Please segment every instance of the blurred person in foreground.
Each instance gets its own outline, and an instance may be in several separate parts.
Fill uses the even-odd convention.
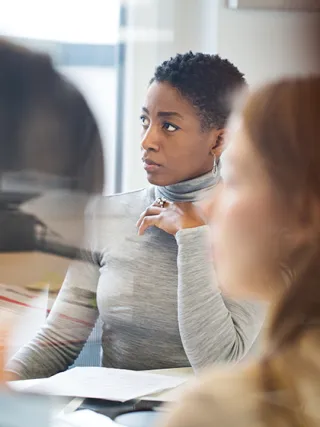
[[[319,131],[320,109],[320,76],[277,81],[253,92],[245,102],[241,112],[231,121],[229,143],[222,157],[221,172],[222,181],[213,198],[211,208],[213,253],[219,282],[227,294],[246,297],[253,295],[270,302],[273,309],[266,339],[264,352],[252,366],[208,372],[189,391],[163,422],[165,427],[254,426],[320,426],[320,167],[320,148]]]
[[[30,181],[35,184],[24,191],[36,192],[38,188],[57,190],[63,189],[88,193],[100,193],[103,185],[103,164],[101,140],[95,119],[81,93],[53,67],[51,60],[47,55],[34,52],[0,38],[1,69],[0,76],[1,101],[0,108],[0,157],[1,191],[20,191],[28,186],[26,181],[30,176]],[[14,172],[23,177],[20,182],[14,180]]]
[[[51,254],[64,259],[68,265],[70,259],[80,257],[83,226],[84,210],[92,194],[101,193],[103,186],[103,161],[101,140],[96,122],[84,98],[74,86],[55,70],[49,57],[14,44],[4,39],[0,39],[0,222],[0,324],[9,312],[17,311],[30,302],[25,288],[29,285],[26,278],[36,274],[43,267],[35,262],[29,264],[22,261],[30,254]],[[57,263],[48,258],[48,274],[57,274],[54,270]],[[8,255],[13,260],[12,275],[4,260]],[[19,290],[15,288],[17,275],[21,281]],[[21,269],[20,264],[24,265],[25,270]]]
[[[21,213],[21,206],[25,216],[33,214],[40,220],[47,219],[60,231],[59,226],[63,223],[61,237],[69,237],[76,245],[81,239],[81,232],[77,227],[77,219],[83,216],[81,200],[86,201],[86,195],[92,193],[101,193],[103,185],[103,161],[101,141],[96,122],[84,98],[75,87],[54,69],[50,59],[47,55],[36,53],[0,39],[0,58],[1,62],[0,79],[0,195],[1,221],[3,228],[0,238],[1,252],[37,249],[37,242],[32,233],[28,233],[16,220],[15,227],[10,227],[11,222]],[[41,235],[46,241],[46,230]],[[79,211],[75,208],[79,201]]]
[[[224,128],[230,112],[229,94],[245,85],[243,74],[230,62],[217,56],[189,52],[170,59],[159,66],[150,82],[140,118],[142,127],[141,156],[151,187],[134,192],[95,199],[88,211],[87,245],[91,247],[90,265],[71,267],[55,305],[44,327],[30,344],[24,347],[9,364],[9,369],[21,378],[48,377],[66,369],[76,360],[99,315],[103,323],[102,344],[102,366],[136,370],[143,370],[192,366],[196,370],[218,362],[232,362],[240,360],[248,351],[260,330],[264,317],[262,306],[254,301],[237,301],[222,295],[213,270],[208,241],[209,229],[201,213],[193,203],[213,189],[219,179],[219,158],[223,148]]]

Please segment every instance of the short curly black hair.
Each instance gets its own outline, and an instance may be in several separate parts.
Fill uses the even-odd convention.
[[[243,74],[230,61],[223,59],[218,55],[214,55],[190,52],[183,54],[179,54],[157,67],[154,75],[150,82],[168,83],[180,92],[180,94],[190,102],[197,111],[201,122],[201,126],[203,130],[208,130],[212,128],[220,129],[224,127],[231,112],[231,104],[229,96],[235,91],[239,90],[245,86],[246,82]]]

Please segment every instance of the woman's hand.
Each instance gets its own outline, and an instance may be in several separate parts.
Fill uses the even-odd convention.
[[[142,213],[137,223],[138,233],[139,235],[143,235],[148,228],[154,226],[164,231],[169,234],[175,235],[179,230],[199,227],[205,225],[206,223],[200,209],[190,202],[179,203],[165,202],[162,208],[160,207],[158,202],[156,201]]]

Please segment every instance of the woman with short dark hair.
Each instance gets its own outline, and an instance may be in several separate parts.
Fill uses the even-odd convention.
[[[214,188],[219,178],[218,162],[223,148],[224,128],[230,111],[229,94],[245,85],[244,77],[234,65],[216,55],[194,54],[190,52],[183,55],[178,55],[158,67],[150,83],[141,114],[142,133],[141,150],[142,163],[152,187],[130,193],[95,199],[88,211],[87,245],[91,248],[90,264],[76,264],[69,270],[62,289],[45,326],[31,343],[22,349],[10,363],[9,368],[22,378],[50,376],[65,369],[75,361],[99,315],[103,323],[102,345],[103,353],[102,366],[141,370],[190,366],[197,369],[222,361],[238,361],[245,355],[259,332],[264,316],[261,306],[253,302],[236,301],[223,296],[214,275],[208,242],[209,229],[203,216],[194,203]]]

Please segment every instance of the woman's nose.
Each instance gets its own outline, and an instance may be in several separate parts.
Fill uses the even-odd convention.
[[[148,129],[143,135],[141,143],[141,148],[146,151],[159,151],[161,143],[159,134],[158,133],[156,129],[152,127],[149,127]]]

